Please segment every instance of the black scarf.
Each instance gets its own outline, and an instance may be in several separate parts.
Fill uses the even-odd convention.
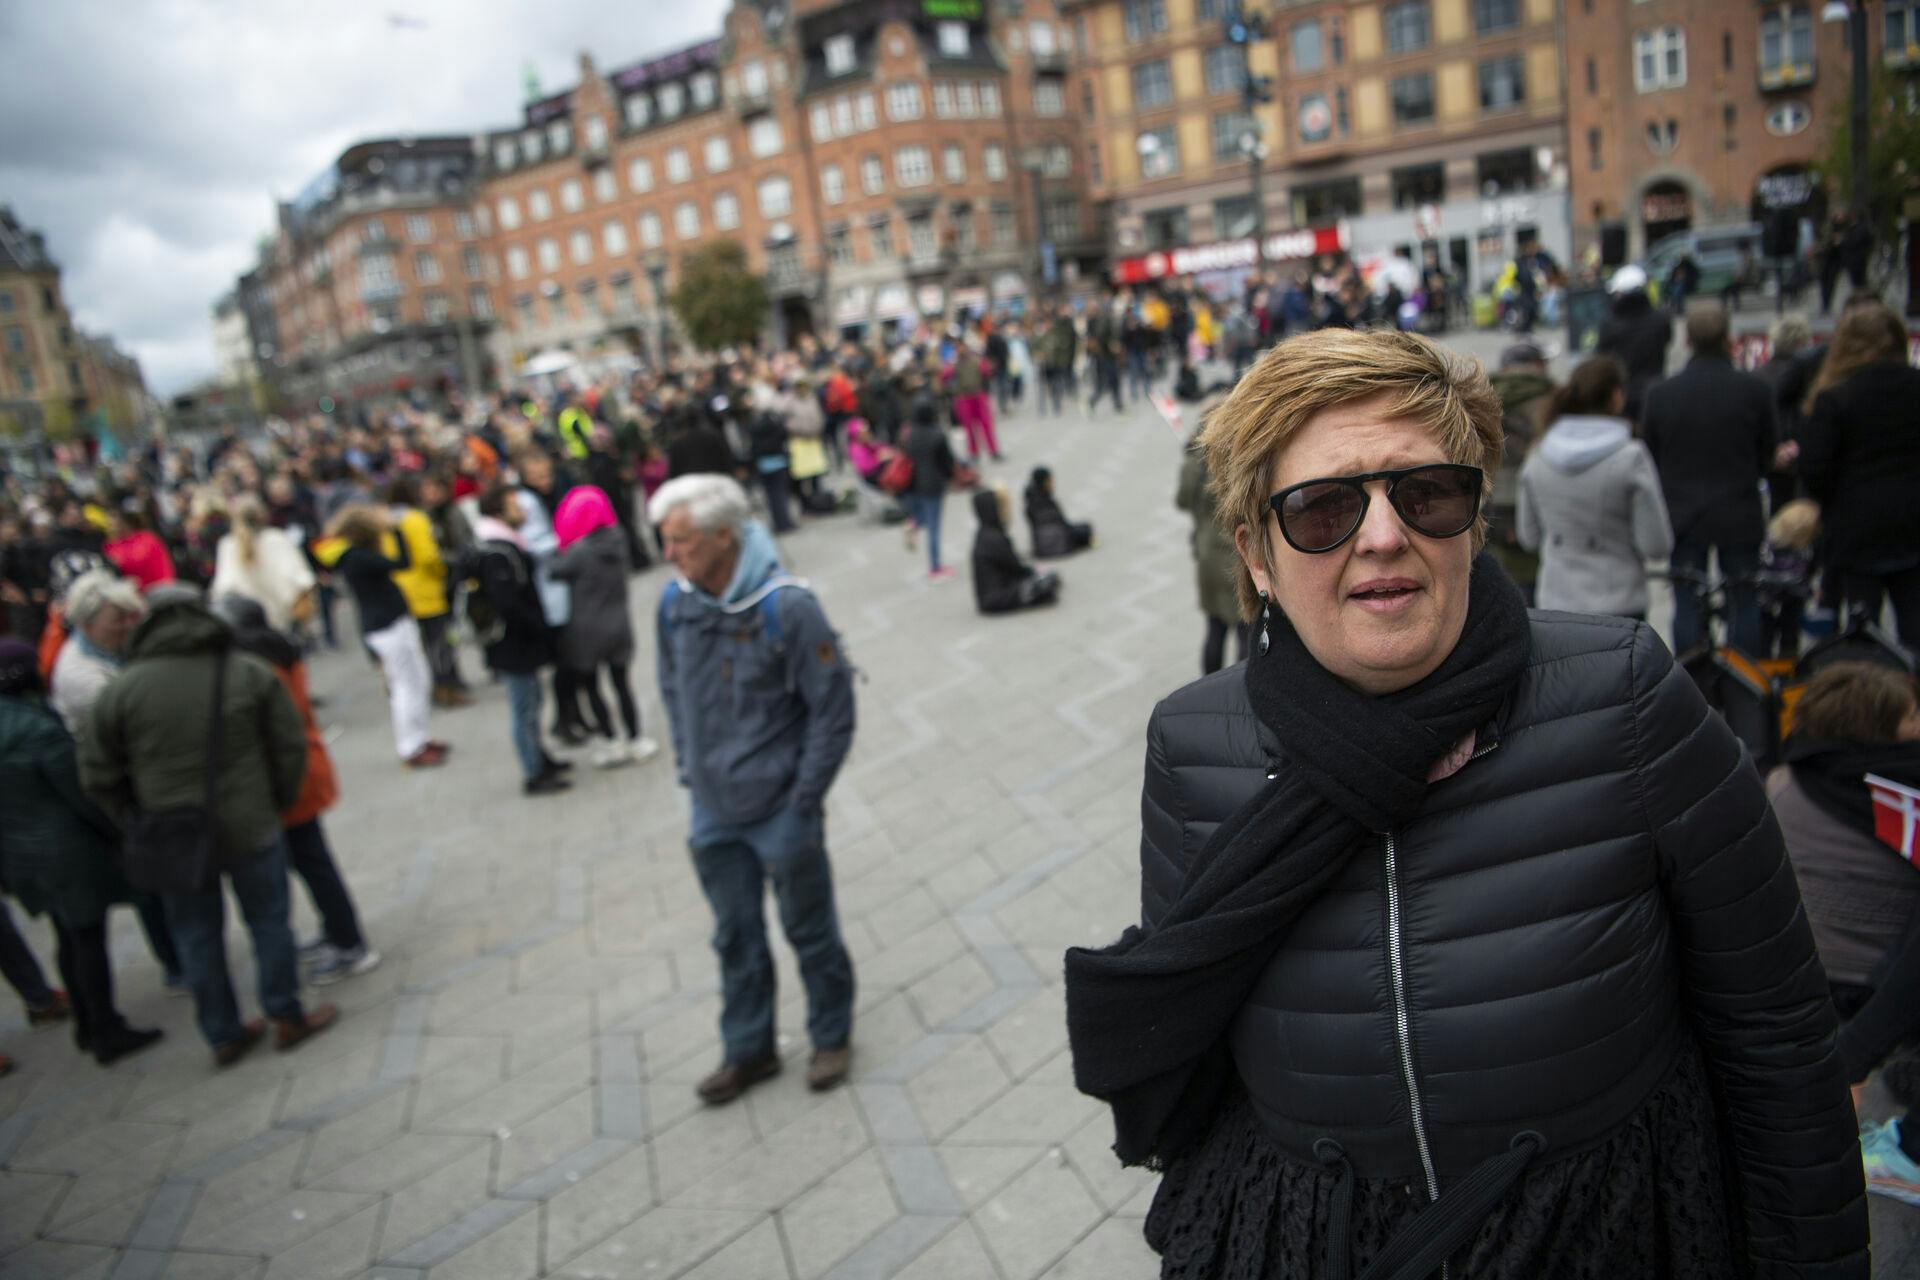
[[[1151,932],[1132,926],[1109,948],[1066,952],[1068,1027],[1077,1087],[1113,1106],[1120,1160],[1160,1168],[1205,1131],[1232,1076],[1225,1034],[1289,928],[1358,850],[1415,817],[1424,801],[1431,767],[1469,733],[1492,719],[1523,671],[1528,649],[1526,603],[1493,558],[1482,553],[1472,565],[1467,618],[1458,645],[1435,672],[1408,689],[1377,698],[1359,692],[1324,670],[1277,609],[1270,618],[1271,649],[1246,664],[1247,693],[1258,718],[1277,735],[1287,763],[1279,776],[1222,823],[1188,866],[1179,896]]]
[[[1801,789],[1828,815],[1867,836],[1875,836],[1872,798],[1863,777],[1871,773],[1911,787],[1920,788],[1920,742],[1866,743],[1811,739],[1793,734],[1784,745],[1783,755]]]

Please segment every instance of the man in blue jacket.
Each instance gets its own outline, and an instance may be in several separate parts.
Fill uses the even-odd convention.
[[[745,491],[729,477],[701,474],[671,480],[654,495],[648,510],[679,578],[663,595],[658,617],[658,673],[681,782],[691,791],[690,845],[697,874],[716,917],[714,944],[722,966],[724,1063],[696,1087],[708,1104],[724,1104],[781,1069],[774,1036],[775,972],[761,909],[765,882],[771,882],[786,937],[794,949],[808,998],[809,1086],[829,1090],[847,1077],[855,983],[850,957],[841,937],[824,840],[824,798],[851,745],[855,724],[851,672],[832,629],[808,585],[781,570],[771,535],[753,519]]]

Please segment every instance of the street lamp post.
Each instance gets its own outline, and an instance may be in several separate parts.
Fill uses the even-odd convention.
[[[665,286],[666,262],[663,255],[655,254],[646,261],[645,267],[652,291],[655,305],[654,350],[656,370],[664,370],[666,363],[666,302]]]
[[[1851,51],[1852,78],[1850,104],[1851,214],[1861,226],[1870,226],[1869,159],[1870,68],[1868,30],[1865,0],[1827,0],[1821,14],[1823,23],[1848,22]]]
[[[1253,225],[1256,265],[1264,266],[1266,221],[1263,179],[1264,161],[1268,153],[1261,137],[1258,106],[1273,100],[1272,77],[1254,74],[1251,56],[1253,42],[1269,38],[1267,18],[1263,13],[1243,13],[1242,0],[1229,0],[1223,7],[1222,20],[1227,40],[1240,48],[1242,100],[1249,126],[1239,141],[1249,163],[1250,194],[1253,204]]]
[[[1039,145],[1033,145],[1022,151],[1021,166],[1028,176],[1033,198],[1034,226],[1034,242],[1036,257],[1031,305],[1037,308],[1044,288],[1050,288],[1054,282],[1054,273],[1050,259],[1050,243],[1046,233],[1043,179],[1046,161],[1045,150]]]

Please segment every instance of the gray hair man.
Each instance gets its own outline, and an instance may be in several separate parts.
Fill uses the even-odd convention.
[[[811,1088],[830,1089],[847,1077],[855,983],[851,959],[841,937],[824,839],[824,798],[851,745],[856,720],[850,667],[817,599],[806,583],[783,572],[771,534],[753,519],[745,490],[724,475],[696,474],[669,481],[651,498],[648,515],[660,530],[665,554],[680,576],[664,592],[658,615],[658,674],[681,782],[691,792],[690,844],[694,866],[717,921],[713,941],[721,965],[723,1063],[696,1087],[704,1102],[722,1105],[781,1069],[775,1041],[775,971],[762,912],[765,884],[770,883],[807,992]]]
[[[110,569],[100,568],[83,573],[70,584],[62,600],[63,620],[70,630],[69,640],[62,647],[50,678],[49,703],[73,735],[80,735],[86,715],[100,693],[119,671],[131,634],[147,611],[137,585]]]

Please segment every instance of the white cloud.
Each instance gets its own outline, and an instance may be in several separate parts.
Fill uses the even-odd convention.
[[[83,327],[110,334],[141,358],[151,389],[165,395],[213,372],[210,305],[254,259],[256,241],[272,228],[274,200],[291,196],[348,145],[364,138],[478,130],[512,123],[518,118],[524,69],[532,65],[549,92],[575,83],[579,51],[589,51],[602,71],[719,33],[726,0],[417,0],[319,5],[292,0],[65,0],[52,4],[0,5],[0,47],[8,50],[8,74],[0,79],[0,196],[24,223],[43,231],[64,272],[63,291]]]

